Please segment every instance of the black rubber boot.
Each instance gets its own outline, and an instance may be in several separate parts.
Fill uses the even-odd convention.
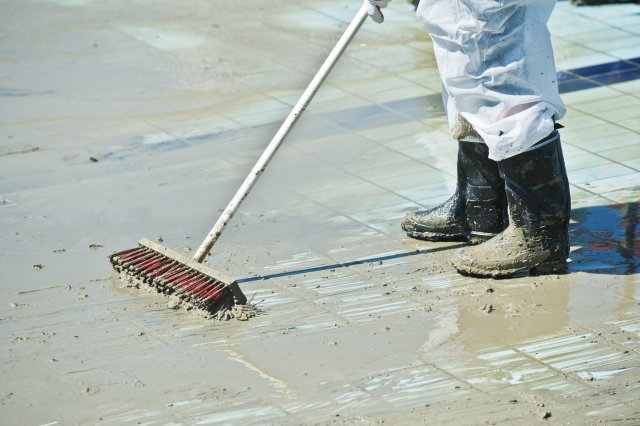
[[[505,183],[509,215],[509,226],[496,237],[478,246],[460,249],[452,263],[461,274],[485,277],[508,277],[525,270],[534,275],[566,272],[566,263],[569,253],[568,229],[570,216],[570,197],[568,181],[558,132],[554,131],[551,135],[541,141],[531,150],[499,162],[498,166]]]
[[[456,190],[451,198],[442,204],[432,209],[408,213],[402,222],[401,227],[410,237],[423,240],[438,241],[454,240],[461,241],[468,241],[473,244],[488,240],[506,228],[506,203],[504,183],[499,174],[497,163],[488,158],[488,147],[483,143],[459,141]]]

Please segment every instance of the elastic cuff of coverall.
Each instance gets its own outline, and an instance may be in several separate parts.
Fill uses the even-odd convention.
[[[528,152],[533,151],[544,146],[548,144],[559,140],[560,139],[560,135],[558,131],[557,130],[553,130],[553,132],[543,139],[532,146],[528,149],[522,152]]]

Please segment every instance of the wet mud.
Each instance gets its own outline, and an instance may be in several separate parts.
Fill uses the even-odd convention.
[[[439,84],[427,41],[409,3],[387,14],[387,24],[397,19],[406,31],[390,26],[365,26],[309,111],[313,119],[298,126],[204,263],[237,279],[253,306],[229,313],[247,321],[207,319],[170,298],[115,282],[108,255],[134,245],[142,237],[162,235],[163,245],[188,254],[217,218],[319,63],[360,4],[306,1],[195,2],[177,11],[173,1],[106,2],[52,0],[35,4],[14,0],[3,3],[0,45],[7,47],[5,86],[16,86],[3,97],[2,136],[16,138],[0,155],[0,374],[0,423],[7,424],[352,424],[637,424],[640,395],[640,351],[637,204],[609,204],[596,197],[575,210],[570,230],[572,250],[568,274],[495,280],[461,277],[450,264],[459,243],[422,242],[406,238],[398,225],[407,211],[428,206],[449,190],[449,130],[437,103]],[[409,166],[420,179],[413,185]]]

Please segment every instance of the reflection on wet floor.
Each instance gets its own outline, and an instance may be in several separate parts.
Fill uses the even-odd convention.
[[[577,222],[570,228],[572,244],[580,247],[571,253],[572,262],[570,266],[570,271],[583,271],[593,273],[597,273],[621,275],[630,275],[637,272],[640,259],[640,231],[638,227],[638,202],[615,205],[586,207],[572,210],[572,218]]]

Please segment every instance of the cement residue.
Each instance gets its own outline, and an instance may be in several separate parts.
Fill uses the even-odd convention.
[[[118,287],[133,290],[142,294],[159,295],[163,295],[167,300],[166,305],[168,309],[188,311],[202,318],[223,321],[228,321],[234,319],[241,321],[247,321],[251,318],[255,317],[261,312],[257,305],[252,303],[242,304],[233,304],[229,306],[225,306],[214,312],[203,309],[196,304],[192,303],[187,295],[164,294],[159,290],[147,284],[144,280],[125,272],[120,272],[115,275],[113,280]]]
[[[453,139],[461,141],[469,141],[478,142],[483,141],[481,137],[469,122],[463,116],[459,115],[457,120],[452,131]]]
[[[259,307],[255,304],[250,303],[244,304],[236,304],[230,307],[226,307],[221,309],[216,312],[211,312],[200,309],[198,307],[186,302],[179,297],[172,295],[168,296],[167,308],[174,310],[183,309],[192,312],[205,319],[211,319],[219,321],[227,321],[235,319],[239,321],[246,321],[257,316],[260,312]]]
[[[244,305],[235,305],[229,308],[222,309],[216,313],[213,317],[218,320],[222,320],[227,321],[232,319],[236,319],[240,321],[245,321],[258,315],[258,306],[250,304],[246,304]]]

